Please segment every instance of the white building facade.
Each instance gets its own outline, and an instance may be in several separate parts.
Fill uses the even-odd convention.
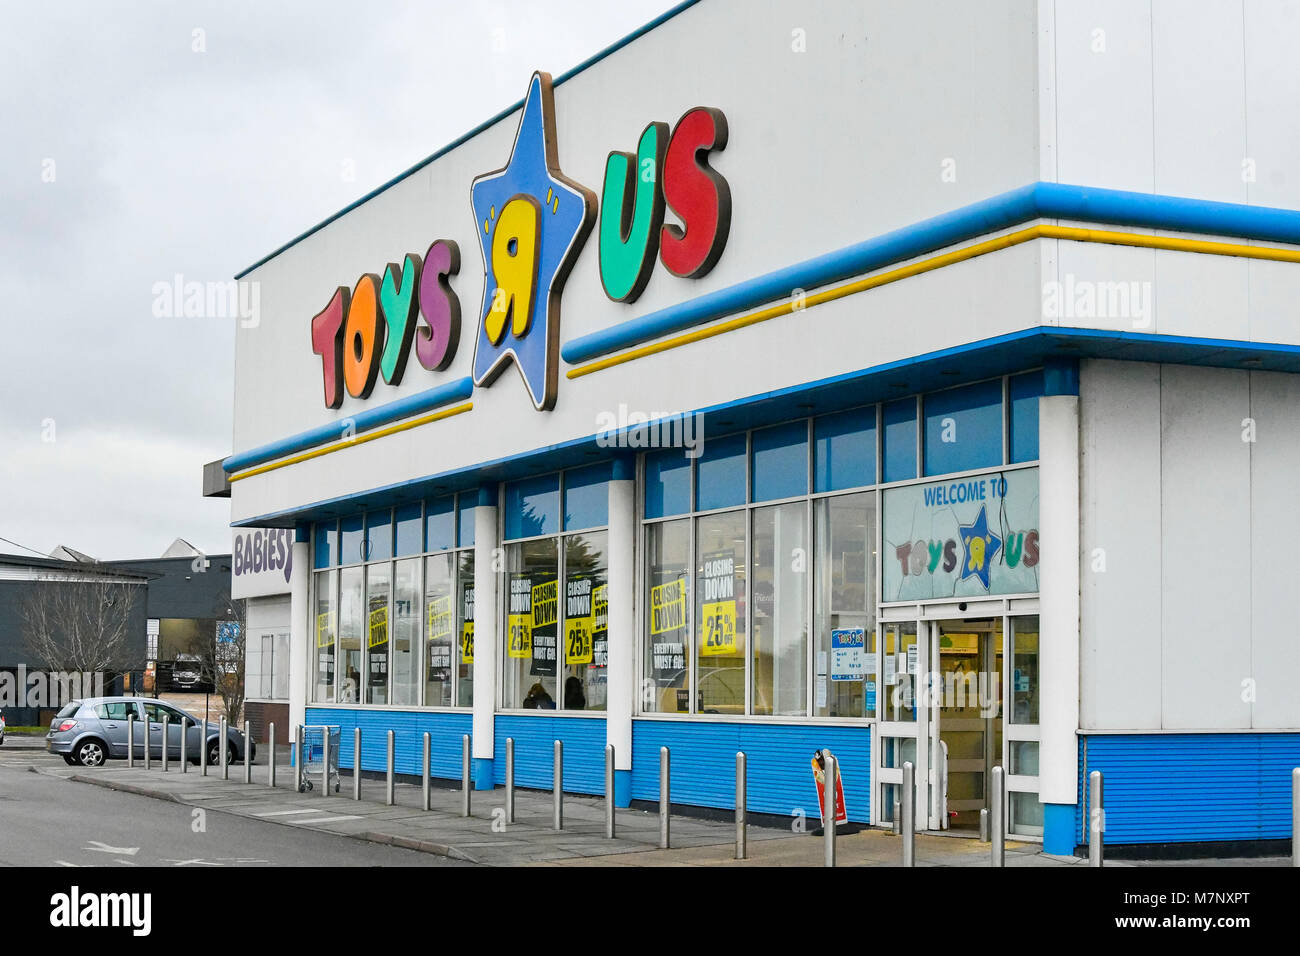
[[[1300,175],[1300,68],[1289,54],[1300,16],[1283,5],[1194,2],[830,4],[704,0],[685,4],[565,76],[520,78],[525,100],[250,268],[239,278],[260,283],[262,321],[237,333],[234,452],[228,460],[233,526],[294,529],[287,615],[290,721],[341,724],[345,763],[358,725],[366,770],[382,766],[382,730],[396,730],[398,771],[419,772],[421,733],[433,733],[435,774],[459,776],[461,734],[471,734],[476,787],[503,782],[505,738],[515,739],[518,783],[550,787],[552,741],[566,742],[565,788],[600,792],[605,744],[614,744],[619,801],[657,798],[659,747],[672,748],[674,803],[729,808],[735,751],[748,753],[751,812],[816,815],[812,752],[826,746],[840,758],[848,818],[877,825],[893,821],[905,760],[916,765],[919,829],[973,828],[987,803],[992,766],[1006,768],[1010,832],[1065,853],[1088,840],[1084,779],[1095,768],[1106,774],[1107,842],[1136,844],[1280,839],[1290,836],[1288,770],[1300,762],[1300,696],[1285,683],[1300,667],[1300,644],[1289,621],[1286,542],[1300,537],[1293,476],[1300,465]]]

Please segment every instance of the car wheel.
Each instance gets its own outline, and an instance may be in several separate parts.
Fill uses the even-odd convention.
[[[70,766],[76,766],[76,761],[72,754],[66,754],[62,755],[65,762],[67,764]]]
[[[85,741],[78,746],[75,753],[75,759],[77,764],[88,767],[97,767],[104,764],[106,757],[104,746],[100,741],[93,739]]]
[[[212,740],[209,744],[208,759],[208,765],[220,767],[220,738]],[[235,761],[235,750],[233,744],[227,743],[226,754],[228,764],[233,764]]]

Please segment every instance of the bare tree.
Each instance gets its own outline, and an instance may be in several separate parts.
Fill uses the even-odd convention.
[[[223,601],[213,610],[216,621],[213,633],[193,641],[188,652],[200,657],[201,680],[211,685],[222,700],[222,709],[228,721],[234,725],[240,720],[245,697],[246,607],[246,601]]]
[[[115,674],[143,667],[143,656],[133,644],[130,628],[132,612],[136,605],[142,585],[123,582],[119,576],[101,572],[79,571],[75,574],[53,572],[38,580],[19,606],[25,644],[30,653],[52,670]]]

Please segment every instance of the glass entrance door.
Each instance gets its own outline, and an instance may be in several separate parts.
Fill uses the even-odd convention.
[[[980,810],[989,806],[988,787],[992,767],[1003,764],[1002,672],[1003,668],[1003,621],[1002,617],[937,621],[929,625],[932,666],[930,691],[931,739],[935,785],[930,808],[930,828],[978,831]]]

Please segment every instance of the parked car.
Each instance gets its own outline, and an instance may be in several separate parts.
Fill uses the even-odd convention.
[[[110,759],[122,759],[128,756],[128,723],[134,715],[134,748],[139,758],[143,758],[147,734],[150,757],[161,759],[163,743],[163,715],[168,716],[167,745],[169,759],[181,757],[181,722],[186,720],[186,757],[192,763],[200,763],[201,744],[207,747],[208,762],[217,766],[220,762],[220,725],[218,721],[209,722],[205,739],[202,725],[191,716],[165,702],[131,697],[99,697],[71,701],[60,710],[52,722],[46,737],[48,751],[62,756],[69,765],[100,766]],[[227,731],[227,764],[242,760],[245,743],[243,734],[230,726]],[[251,739],[248,743],[250,759],[255,758],[256,744]]]
[[[196,654],[178,654],[171,670],[170,687],[182,691],[195,691],[204,689],[202,659]]]

